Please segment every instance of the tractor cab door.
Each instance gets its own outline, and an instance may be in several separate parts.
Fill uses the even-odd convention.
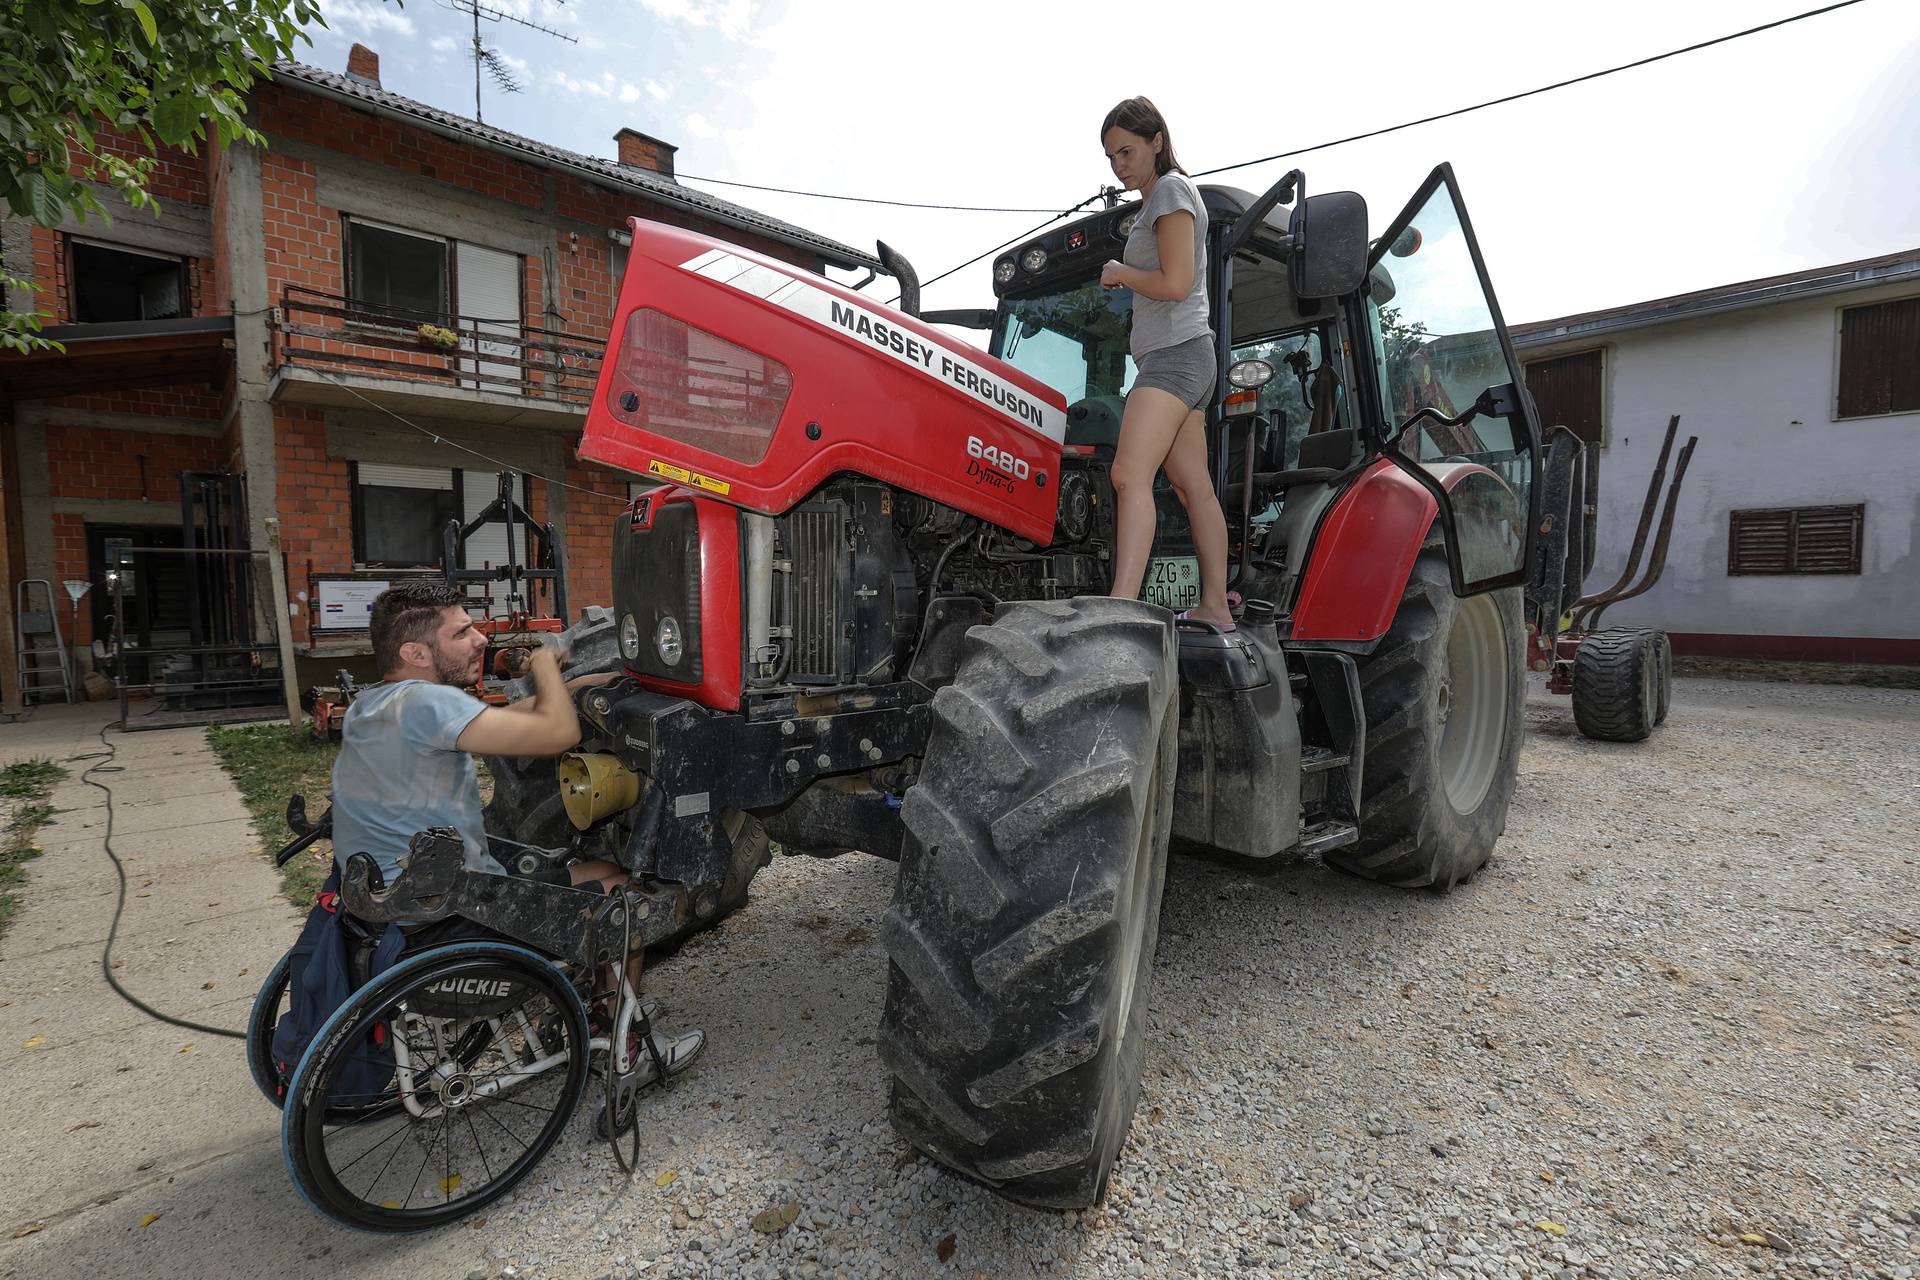
[[[1438,501],[1456,595],[1465,596],[1525,582],[1538,506],[1539,430],[1530,398],[1451,167],[1443,163],[1428,179],[1370,252],[1364,293],[1377,369],[1387,456],[1421,482]]]

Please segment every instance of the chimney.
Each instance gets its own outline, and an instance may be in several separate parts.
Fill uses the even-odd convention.
[[[362,44],[356,43],[350,49],[345,74],[350,78],[362,81],[380,88],[379,55]]]
[[[674,155],[677,150],[675,146],[629,128],[622,128],[615,136],[619,164],[625,166],[649,170],[670,179],[674,178]]]

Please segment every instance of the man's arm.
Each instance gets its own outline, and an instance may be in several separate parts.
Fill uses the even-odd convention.
[[[455,742],[458,749],[473,754],[529,757],[555,755],[574,747],[581,738],[577,711],[553,651],[543,648],[533,654],[530,673],[536,690],[529,709],[522,711],[489,706],[466,725]]]

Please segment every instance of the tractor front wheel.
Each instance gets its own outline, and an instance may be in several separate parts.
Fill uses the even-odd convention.
[[[1359,668],[1367,727],[1358,842],[1325,855],[1338,869],[1398,886],[1448,890],[1485,864],[1503,828],[1515,785],[1523,727],[1525,672],[1521,592],[1513,588],[1461,599],[1453,595],[1444,545],[1429,543],[1417,559],[1392,626]]]
[[[1081,1208],[1100,1201],[1139,1097],[1146,1009],[1172,816],[1178,716],[1174,634],[1166,612],[1135,601],[1090,597],[1011,606],[994,624],[969,630],[955,681],[936,695],[925,767],[902,807],[905,835],[894,896],[882,929],[892,966],[878,1047],[893,1076],[891,1114],[896,1129],[931,1157],[1019,1202],[1058,1208]]]

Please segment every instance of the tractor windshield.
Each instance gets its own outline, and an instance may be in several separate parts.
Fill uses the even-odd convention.
[[[994,338],[995,355],[1059,391],[1070,404],[1092,397],[1125,395],[1137,372],[1128,352],[1132,293],[1125,289],[1103,290],[1095,279],[1059,292],[1003,300]]]

